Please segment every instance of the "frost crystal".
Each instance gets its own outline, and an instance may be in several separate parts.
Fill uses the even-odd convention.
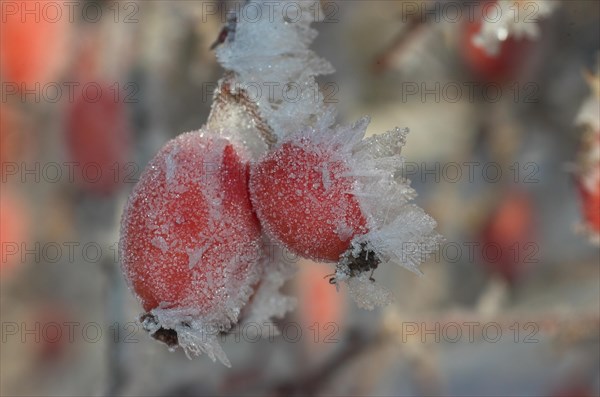
[[[400,265],[420,275],[419,266],[430,254],[438,249],[442,238],[435,230],[436,222],[419,207],[408,202],[417,195],[409,185],[410,181],[396,177],[404,162],[400,154],[405,143],[408,130],[398,128],[383,134],[363,139],[369,121],[366,117],[349,127],[338,127],[332,130],[330,134],[317,134],[311,139],[326,139],[343,145],[341,150],[351,168],[350,175],[355,181],[354,189],[352,193],[358,197],[362,212],[366,216],[369,230],[366,234],[358,235],[353,239],[350,254],[341,259],[336,270],[336,280],[347,282],[351,294],[359,306],[368,308],[389,303],[392,294],[379,284],[370,279],[367,273],[361,273],[357,276],[353,276],[350,267],[351,260],[367,253],[373,253],[384,265],[388,263]]]
[[[264,269],[264,273],[260,283],[252,298],[251,304],[246,307],[242,315],[244,323],[252,322],[258,325],[263,325],[275,318],[282,318],[289,311],[293,310],[296,305],[296,299],[282,294],[279,290],[287,280],[288,280],[295,274],[296,270],[295,264],[288,261],[281,260],[281,248],[269,242],[265,247],[274,248],[272,251],[265,249],[260,266]]]
[[[234,37],[221,45],[217,51],[217,57],[222,66],[234,74],[227,79],[230,92],[247,97],[256,107],[257,118],[263,120],[277,140],[308,126],[331,125],[335,117],[335,108],[324,106],[323,97],[315,80],[315,76],[333,73],[332,65],[307,48],[317,35],[317,31],[310,27],[316,16],[324,15],[313,8],[318,7],[318,2],[288,2],[295,7],[286,7],[286,2],[252,1],[244,7],[252,7],[252,15],[257,14],[259,19],[238,17]],[[291,19],[288,10],[290,8],[297,9],[297,18]]]
[[[442,237],[434,230],[436,222],[415,205],[409,203],[416,195],[408,181],[398,176],[404,161],[400,155],[408,129],[398,129],[362,140],[370,118],[365,117],[351,126],[334,126],[336,114],[334,107],[325,105],[314,76],[333,73],[333,67],[308,48],[318,33],[309,26],[318,14],[311,8],[319,5],[314,2],[289,2],[302,9],[297,20],[290,20],[283,11],[287,2],[251,1],[244,7],[260,8],[258,20],[236,17],[235,32],[217,50],[218,60],[228,73],[217,89],[209,123],[210,128],[220,131],[230,139],[242,142],[256,159],[276,144],[286,140],[296,140],[309,135],[312,143],[339,146],[350,167],[349,175],[355,182],[349,193],[358,197],[363,214],[367,217],[369,232],[354,238],[351,252],[357,257],[364,248],[374,253],[381,262],[398,264],[419,274],[418,265],[436,248]],[[336,280],[347,282],[353,296],[360,306],[370,308],[390,302],[391,293],[361,273],[357,278],[349,273],[348,262],[351,258],[347,257],[338,264]],[[272,280],[264,285],[254,298],[273,304],[281,278],[275,274],[287,272],[275,266],[270,273]],[[324,189],[330,188],[335,174],[327,167],[322,167],[319,171]],[[334,228],[340,238],[352,236],[352,226],[340,221]],[[275,304],[270,312],[279,312]]]
[[[498,55],[502,42],[506,41],[509,37],[513,37],[519,40],[524,38],[537,39],[540,33],[538,23],[540,19],[548,17],[560,3],[558,0],[499,0],[490,6],[484,8],[485,17],[479,33],[473,37],[473,42],[476,46],[485,50],[490,56],[494,56]]]
[[[356,277],[350,278],[347,281],[350,295],[360,308],[371,310],[378,306],[385,306],[392,302],[393,298],[392,294],[389,290],[377,283],[370,280],[368,274],[364,273]]]

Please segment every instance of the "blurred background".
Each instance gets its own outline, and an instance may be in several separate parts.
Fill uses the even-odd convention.
[[[493,58],[472,43],[480,21],[467,17],[463,1],[322,1],[324,22],[313,25],[320,33],[312,48],[336,67],[335,75],[319,77],[325,98],[338,106],[340,122],[349,123],[368,113],[373,118],[368,133],[382,133],[397,126],[409,127],[405,173],[420,196],[415,201],[434,217],[447,241],[423,267],[423,278],[399,268],[379,268],[374,276],[395,293],[392,306],[372,311],[358,309],[343,289],[338,294],[324,277],[332,272],[332,265],[299,261],[298,273],[284,288],[298,299],[298,308],[279,323],[283,335],[262,339],[240,329],[223,342],[233,367],[229,369],[202,356],[190,362],[181,350],[172,352],[146,335],[137,322],[141,308],[121,277],[117,252],[120,215],[126,199],[146,163],[169,138],[203,126],[211,106],[212,93],[223,72],[210,49],[226,20],[224,9],[239,6],[236,2],[178,1],[3,1],[0,40],[1,89],[0,304],[1,313],[0,388],[1,395],[387,395],[481,395],[592,396],[600,393],[600,289],[598,139],[598,67],[600,3],[594,0],[522,0],[523,18],[552,3],[552,11],[538,22],[538,40],[508,38]]]

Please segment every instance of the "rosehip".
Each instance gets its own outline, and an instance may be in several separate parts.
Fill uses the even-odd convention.
[[[534,233],[533,226],[534,222],[533,211],[534,209],[530,197],[523,192],[513,191],[506,196],[487,221],[482,232],[483,258],[492,273],[498,274],[510,283],[514,283],[522,273],[525,265],[535,259],[536,246],[532,240]]]
[[[36,4],[38,11],[28,12],[24,11],[29,7],[27,3],[18,3],[2,2],[2,22],[0,26],[0,61],[3,80],[17,84],[19,89],[24,89],[34,89],[34,84],[38,83],[42,86],[56,78],[64,68],[68,59],[64,54],[68,54],[67,47],[71,29],[71,24],[65,14],[66,10],[57,9],[58,18],[40,16],[40,10],[45,10],[47,5],[55,5],[47,9],[62,7],[49,0],[38,0]]]
[[[79,90],[76,101],[70,105],[67,111],[65,132],[67,149],[72,160],[82,165],[82,172],[77,173],[77,181],[80,187],[93,194],[110,194],[120,187],[122,182],[131,177],[135,170],[127,161],[130,157],[132,137],[124,103],[116,99],[124,97],[107,84],[100,84],[100,97],[96,99],[91,97],[93,90],[88,93]]]
[[[327,272],[323,265],[304,260],[300,264],[296,280],[298,292],[298,316],[304,328],[309,329],[317,327],[317,329],[325,332],[324,336],[315,340],[306,337],[306,342],[309,342],[311,348],[317,347],[323,350],[323,346],[316,345],[327,341],[326,335],[331,333],[343,322],[345,305],[344,304],[343,296],[323,281],[324,277]]]
[[[0,196],[0,254],[2,258],[0,264],[0,272],[3,278],[10,274],[14,266],[18,264],[20,257],[18,253],[23,243],[28,243],[31,232],[31,215],[27,200],[21,195],[19,191],[13,188],[8,184],[2,183],[2,193]]]
[[[131,287],[140,300],[144,309],[150,313],[142,317],[143,325],[157,338],[172,346],[180,345],[194,353],[206,350],[214,361],[214,353],[226,364],[227,359],[218,346],[203,344],[193,333],[202,331],[202,327],[213,326],[226,331],[237,319],[240,309],[247,301],[260,274],[257,264],[260,256],[260,226],[252,210],[247,187],[248,165],[230,142],[203,130],[181,135],[167,143],[150,162],[133,191],[123,215],[121,232],[120,251],[123,271]]]
[[[523,71],[525,65],[531,58],[531,52],[534,47],[532,41],[522,37],[518,39],[510,36],[499,44],[499,48],[496,54],[492,54],[488,53],[487,49],[475,43],[475,38],[481,30],[484,20],[483,18],[486,13],[486,5],[475,14],[480,16],[478,20],[470,20],[464,25],[462,45],[461,49],[466,65],[477,78],[492,82],[505,83],[518,77],[519,73]],[[482,4],[491,4],[495,1],[489,1]],[[493,10],[494,6],[489,8]]]
[[[595,234],[596,236],[600,234],[600,178],[597,178],[595,189],[590,189],[582,182],[578,183],[578,189],[581,197],[582,205],[582,209],[584,221],[590,232]]]
[[[353,236],[367,232],[366,220],[362,213],[357,199],[352,193],[354,179],[349,175],[350,169],[349,165],[340,154],[337,147],[323,143],[315,144],[307,137],[284,143],[261,159],[253,169],[251,176],[251,189],[253,202],[258,215],[267,232],[290,249],[302,256],[318,261],[337,261],[349,247]]]
[[[418,273],[418,264],[434,251],[441,236],[434,231],[436,223],[419,208],[407,203],[415,195],[404,179],[395,176],[402,163],[400,151],[405,141],[406,131],[398,129],[362,140],[369,120],[365,117],[350,127],[320,128],[301,132],[285,138],[275,148],[263,155],[251,168],[250,189],[253,206],[265,232],[286,248],[306,258],[318,261],[337,261],[336,273],[329,283],[347,282],[352,296],[361,307],[369,308],[389,303],[391,296],[388,291],[373,283],[372,273],[380,263],[396,263]]]
[[[590,88],[591,93],[581,106],[575,123],[583,128],[577,162],[576,177],[577,188],[579,193],[582,206],[583,230],[588,236],[591,242],[600,245],[600,121],[598,117],[598,109],[600,105],[600,78],[599,74],[586,73],[585,77]]]

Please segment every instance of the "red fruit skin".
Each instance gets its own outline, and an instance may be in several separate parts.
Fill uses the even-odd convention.
[[[67,7],[62,7],[62,3],[49,0],[37,0],[33,2],[22,2],[2,1],[2,20],[0,24],[0,61],[3,81],[17,84],[20,90],[23,83],[26,89],[33,90],[36,83],[43,85],[55,79],[66,64],[67,47],[71,29]],[[59,18],[56,12],[57,5],[62,14]]]
[[[273,237],[294,253],[316,261],[336,261],[349,248],[351,240],[356,234],[363,234],[368,231],[366,219],[363,215],[356,197],[352,195],[353,187],[353,178],[344,175],[349,171],[349,167],[337,154],[334,148],[321,144],[313,144],[306,138],[297,141],[285,143],[270,152],[253,166],[250,182],[251,193],[254,207],[263,228]]]
[[[123,99],[126,96],[119,92],[115,93],[115,88],[107,84],[100,84],[102,96],[96,100],[96,92],[90,89],[88,93],[76,90],[75,100],[67,110],[65,132],[67,149],[71,161],[77,163],[74,175],[78,186],[86,192],[96,195],[108,195],[118,190],[124,182],[131,182],[135,176],[136,167],[131,161],[131,151],[132,136]]]
[[[483,259],[491,272],[500,276],[513,285],[522,274],[526,265],[535,261],[537,252],[536,243],[533,239],[534,234],[533,225],[533,206],[530,197],[522,192],[510,192],[488,220],[482,231],[482,247]]]
[[[231,288],[240,285],[246,286],[253,280],[251,275],[260,255],[260,226],[252,210],[248,190],[248,165],[241,160],[233,146],[221,138],[204,136],[198,132],[182,134],[165,145],[147,167],[133,191],[123,215],[120,246],[122,269],[130,285],[141,301],[144,310],[149,311],[155,308],[191,308],[203,314],[209,314],[221,308]]]
[[[593,134],[585,135],[579,155],[580,159],[580,168],[576,178],[576,186],[580,198],[582,215],[586,228],[593,233],[600,235],[600,161],[597,154],[600,150],[600,131],[595,131]]]
[[[483,81],[492,82],[503,84],[513,80],[518,79],[520,73],[524,68],[525,63],[531,58],[531,52],[533,49],[533,43],[529,40],[522,38],[518,40],[510,37],[500,45],[499,53],[493,56],[488,54],[484,49],[479,47],[474,44],[473,39],[479,32],[482,24],[482,20],[470,21],[465,24],[461,49],[465,63],[472,73],[479,79]],[[483,10],[474,14],[477,15],[483,15]]]
[[[314,331],[314,338],[304,338],[309,348],[316,348],[321,351],[326,350],[322,344],[331,342],[336,329],[342,329],[345,312],[345,300],[343,295],[329,284],[326,280],[331,276],[324,265],[304,260],[300,264],[298,272],[295,278],[298,298],[298,315],[303,329]]]
[[[582,214],[586,225],[591,229],[600,234],[600,179],[598,179],[598,185],[596,191],[591,191],[585,187],[583,183],[578,183],[578,188],[582,203]]]
[[[14,189],[11,185],[3,183],[1,186],[0,203],[0,279],[8,276],[15,270],[14,267],[22,262],[22,254],[23,244],[29,244],[29,240],[31,235],[31,212],[28,203],[18,190]]]
[[[20,145],[20,136],[19,132],[21,124],[20,114],[16,109],[5,103],[0,103],[0,160],[2,181],[5,181],[8,177],[6,168],[4,163],[12,163],[19,159],[19,155],[22,151]]]

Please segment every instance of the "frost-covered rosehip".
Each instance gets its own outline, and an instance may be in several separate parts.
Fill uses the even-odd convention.
[[[595,186],[591,187],[586,186],[584,182],[578,182],[578,188],[582,203],[582,211],[585,225],[587,226],[589,232],[595,235],[595,241],[599,241],[597,236],[600,234],[600,178],[597,178]]]
[[[466,63],[477,77],[489,81],[505,83],[522,75],[532,61],[536,59],[535,52],[537,48],[535,42],[541,35],[541,21],[550,15],[561,2],[549,0],[535,0],[536,13],[532,18],[515,18],[515,15],[526,15],[532,2],[521,1],[487,0],[478,3],[474,10],[475,19],[465,18],[466,23],[464,27],[461,49]]]
[[[434,250],[440,236],[434,231],[435,222],[418,207],[407,203],[415,194],[404,179],[394,176],[402,165],[400,151],[405,141],[406,132],[399,129],[363,140],[369,120],[364,118],[353,126],[317,129],[301,132],[285,138],[271,151],[267,153],[252,166],[250,188],[253,205],[263,228],[272,238],[299,255],[315,260],[338,262],[337,271],[331,282],[347,281],[353,296],[359,305],[368,308],[389,302],[390,294],[374,284],[370,275],[380,263],[391,262],[400,264],[416,272],[427,254]]]
[[[577,187],[580,197],[582,209],[583,225],[591,240],[597,244],[600,244],[600,130],[586,133],[579,158],[579,166],[577,178]]]
[[[291,250],[304,257],[319,261],[337,261],[349,247],[353,237],[367,232],[366,220],[362,213],[358,200],[352,193],[354,179],[350,171],[350,165],[339,148],[326,142],[314,142],[307,136],[294,140],[285,142],[273,151],[267,153],[253,168],[251,181],[253,201],[263,223],[271,235]]]
[[[582,206],[583,230],[588,236],[591,242],[600,245],[600,121],[598,117],[598,109],[600,105],[600,76],[596,74],[586,73],[585,77],[592,92],[582,105],[576,119],[576,124],[583,127],[576,171],[576,182]]]
[[[244,158],[230,142],[207,131],[200,131],[181,135],[167,143],[148,165],[131,195],[122,219],[120,250],[123,271],[131,287],[148,313],[142,317],[143,326],[156,338],[172,346],[180,345],[189,353],[207,352],[214,361],[215,355],[228,366],[228,362],[216,339],[216,331],[225,331],[237,322],[240,310],[248,300],[260,274],[259,261],[261,252],[259,223],[253,212],[248,192],[248,165]]]
[[[466,25],[464,33],[464,39],[461,48],[465,62],[470,70],[479,78],[486,81],[504,83],[514,79],[523,71],[526,63],[531,58],[526,55],[531,52],[534,47],[532,41],[525,39],[518,40],[512,37],[510,37],[498,44],[498,48],[495,53],[490,54],[487,49],[478,44],[476,38],[480,33],[482,26],[482,21],[476,21]]]

